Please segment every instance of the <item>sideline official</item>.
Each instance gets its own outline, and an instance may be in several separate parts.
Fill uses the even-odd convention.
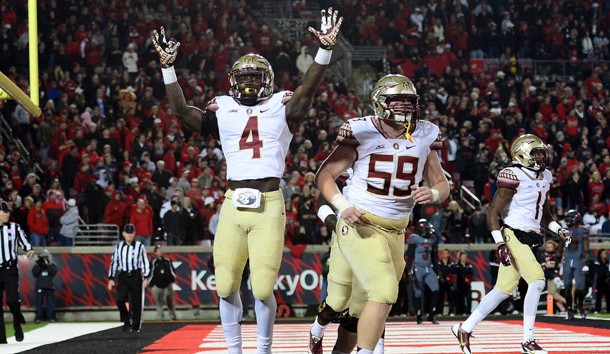
[[[155,301],[155,305],[157,310],[157,317],[160,321],[164,320],[164,305],[167,305],[171,320],[176,320],[176,316],[173,291],[173,284],[176,279],[174,267],[171,260],[164,256],[161,244],[155,247],[155,252],[156,256],[152,262],[152,276],[150,280],[150,284]]]
[[[117,287],[117,305],[120,312],[120,319],[124,324],[122,330],[124,332],[140,332],[142,321],[142,316],[144,296],[144,289],[149,283],[148,278],[150,274],[150,263],[143,243],[135,240],[136,230],[134,224],[126,224],[123,230],[124,241],[119,242],[116,247],[112,257],[109,269],[109,276],[108,289],[111,290],[116,285],[115,278],[118,282]],[[130,311],[127,310],[126,301],[131,301]],[[133,319],[130,325],[130,317]]]
[[[21,342],[24,338],[23,331],[21,325],[26,323],[20,309],[19,286],[19,277],[17,251],[17,246],[26,251],[29,259],[34,258],[34,252],[22,228],[17,224],[9,221],[11,209],[7,202],[2,201],[0,204],[0,344],[7,344],[4,320],[4,312],[2,307],[4,291],[6,294],[6,302],[13,316],[13,323],[16,341]]]

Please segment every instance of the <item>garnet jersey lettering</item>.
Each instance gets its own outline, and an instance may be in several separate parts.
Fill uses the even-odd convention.
[[[368,212],[389,219],[401,219],[408,218],[414,205],[410,187],[421,182],[424,168],[432,144],[438,136],[439,128],[432,123],[425,121],[417,121],[416,128],[411,135],[414,141],[410,142],[403,135],[396,139],[386,136],[381,129],[378,118],[372,116],[351,119],[343,125],[338,140],[338,144],[345,144],[353,146],[357,152],[358,157],[352,167],[353,169],[344,192],[347,199]]]
[[[285,160],[293,134],[290,131],[286,121],[285,104],[290,98],[293,92],[283,91],[274,94],[267,100],[254,106],[243,106],[229,96],[222,96],[216,97],[213,107],[206,108],[215,112],[217,118],[220,138],[224,155],[227,161],[227,179],[235,181],[273,177],[282,178],[285,167]]]
[[[501,217],[504,223],[513,228],[528,232],[532,232],[540,233],[540,223],[543,213],[543,208],[552,180],[552,175],[549,170],[545,170],[541,173],[537,173],[533,171],[517,166],[505,168],[498,173],[498,186],[512,189],[516,191],[511,200],[501,213]]]

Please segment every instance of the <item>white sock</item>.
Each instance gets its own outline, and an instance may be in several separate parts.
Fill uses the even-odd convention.
[[[494,287],[482,300],[475,310],[461,326],[462,330],[471,333],[476,325],[486,317],[490,313],[503,301],[510,296]]]
[[[538,280],[528,285],[528,289],[525,297],[523,306],[524,310],[523,323],[523,343],[530,339],[534,337],[534,327],[536,315],[541,293],[544,289],[545,284],[543,280]]]
[[[359,354],[374,354],[373,350],[365,349],[360,349],[356,352]]]
[[[227,348],[229,354],[242,354],[242,339],[240,322],[242,318],[242,304],[239,292],[237,292],[225,298],[220,298],[219,305],[219,309],[223,330],[225,337]]]
[[[323,338],[327,325],[322,325],[318,322],[318,318],[316,315],[316,317],[310,328],[310,334],[314,336],[319,338]]]
[[[380,338],[375,348],[373,353],[376,354],[383,354],[384,352],[384,338]]]
[[[267,354],[271,353],[272,340],[273,336],[273,329],[277,305],[274,295],[272,294],[269,298],[262,300],[255,298],[255,309],[258,333],[257,346],[257,354]]]

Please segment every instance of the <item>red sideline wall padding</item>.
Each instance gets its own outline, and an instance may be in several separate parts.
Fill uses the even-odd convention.
[[[115,292],[107,289],[110,254],[53,254],[52,259],[58,266],[59,271],[54,280],[56,292],[56,307],[78,307],[115,306]],[[321,266],[318,254],[306,253],[299,258],[294,258],[288,253],[284,253],[282,265],[277,279],[275,295],[279,303],[287,303],[297,305],[315,305],[319,303],[321,284]],[[218,302],[215,286],[215,278],[207,264],[212,253],[167,253],[166,256],[173,260],[177,275],[175,287],[175,300],[178,305],[216,306]],[[31,271],[35,262],[21,255],[19,262],[20,274],[20,289],[23,307],[35,307],[35,281]],[[491,288],[487,260],[488,251],[474,251],[468,253],[469,262],[475,267],[474,281],[483,281],[487,291]],[[152,293],[146,291],[146,305],[153,304]]]

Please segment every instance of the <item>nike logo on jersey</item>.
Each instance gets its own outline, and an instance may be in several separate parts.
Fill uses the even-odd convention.
[[[260,110],[260,113],[263,113],[269,110],[269,107],[268,109],[262,110]]]
[[[410,146],[405,147],[406,150],[410,149],[416,146],[414,145]]]

